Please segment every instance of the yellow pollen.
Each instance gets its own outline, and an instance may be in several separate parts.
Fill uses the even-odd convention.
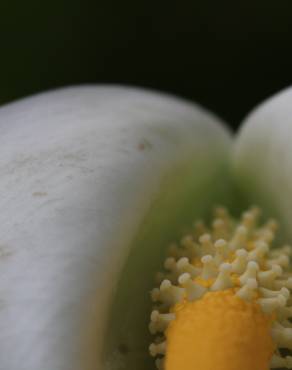
[[[280,248],[272,248],[277,224],[272,220],[258,227],[259,210],[255,207],[243,213],[240,220],[233,219],[225,208],[220,207],[215,210],[215,217],[209,228],[201,222],[196,222],[193,229],[181,239],[180,243],[172,243],[164,265],[164,271],[158,274],[158,286],[151,291],[153,308],[150,319],[149,330],[155,337],[149,348],[151,356],[155,357],[157,369],[164,370],[248,370],[292,369],[292,356],[282,354],[292,352],[292,299],[290,295],[292,288],[292,274],[290,270],[289,260],[292,253],[292,248],[286,245]]]
[[[206,293],[203,298],[196,301],[177,304],[174,309],[177,318],[171,322],[166,332],[167,344],[165,370],[176,370],[180,369],[187,370],[268,370],[270,361],[275,347],[270,334],[272,319],[272,315],[264,314],[259,305],[254,302],[246,302],[235,295],[233,290],[229,290]]]

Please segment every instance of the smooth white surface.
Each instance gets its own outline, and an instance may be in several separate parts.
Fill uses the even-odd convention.
[[[239,186],[249,200],[263,207],[269,214],[278,218],[283,227],[282,231],[292,242],[292,88],[288,88],[272,97],[257,107],[246,119],[242,124],[242,128],[236,140],[234,148],[235,150],[233,164],[234,171],[237,182]]]
[[[110,296],[128,252],[129,246],[143,217],[159,193],[162,180],[173,168],[191,164],[207,165],[204,173],[198,173],[198,179],[215,176],[210,164],[220,162],[230,148],[230,136],[214,117],[195,106],[174,98],[140,90],[118,87],[92,87],[64,89],[43,94],[11,104],[0,110],[0,341],[0,370],[87,370],[102,369],[100,357]]]

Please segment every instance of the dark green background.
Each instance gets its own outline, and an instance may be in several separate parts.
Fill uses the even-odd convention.
[[[292,33],[292,1],[232,1],[227,2],[214,0],[191,1],[111,0],[104,1],[72,0],[43,0],[7,1],[0,1],[0,104],[48,88],[72,84],[106,82],[145,86],[168,91],[197,101],[218,113],[236,127],[245,114],[257,103],[266,97],[291,83],[292,55],[291,49]]]

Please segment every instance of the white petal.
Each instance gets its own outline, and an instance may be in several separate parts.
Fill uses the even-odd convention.
[[[281,232],[292,240],[292,88],[288,88],[269,99],[252,112],[246,119],[243,124],[235,143],[235,152],[233,164],[236,180],[248,201],[258,204],[266,210],[266,213],[279,218],[283,227]]]
[[[122,268],[132,247],[132,266],[140,266],[133,285],[125,288],[127,293],[136,295],[140,280],[142,289],[156,267],[161,245],[178,231],[180,224],[209,205],[225,186],[224,173],[230,146],[230,136],[214,117],[195,106],[175,98],[133,89],[118,87],[84,87],[66,89],[40,95],[10,105],[0,110],[0,247],[0,370],[93,370],[106,368],[101,357],[111,299]],[[148,351],[140,346],[136,337],[139,350],[133,349],[134,357]],[[125,324],[125,312],[120,312],[120,326]],[[141,324],[131,322],[127,328],[131,336],[131,328]],[[148,295],[144,290],[142,297],[136,297],[138,303]],[[112,361],[114,354],[107,368],[116,368]]]

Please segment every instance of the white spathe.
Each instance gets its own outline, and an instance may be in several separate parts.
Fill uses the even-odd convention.
[[[209,189],[205,184],[212,184],[214,188],[228,178],[222,180],[221,166],[229,163],[231,143],[230,134],[217,118],[197,106],[169,96],[130,88],[89,86],[58,90],[22,100],[0,109],[0,366],[0,370],[103,370],[104,366],[101,355],[112,294],[134,238],[145,218],[157,201],[164,196],[165,183],[167,182],[166,212],[173,211],[183,193],[188,193],[189,199],[208,205]],[[161,222],[168,226],[167,213]],[[145,274],[149,268],[144,265]]]
[[[288,88],[275,95],[257,107],[243,122],[235,142],[235,152],[233,156],[233,163],[234,177],[238,185],[251,203],[255,203],[264,207],[272,215],[278,219],[281,225],[281,232],[290,242],[292,239],[292,88]]]

